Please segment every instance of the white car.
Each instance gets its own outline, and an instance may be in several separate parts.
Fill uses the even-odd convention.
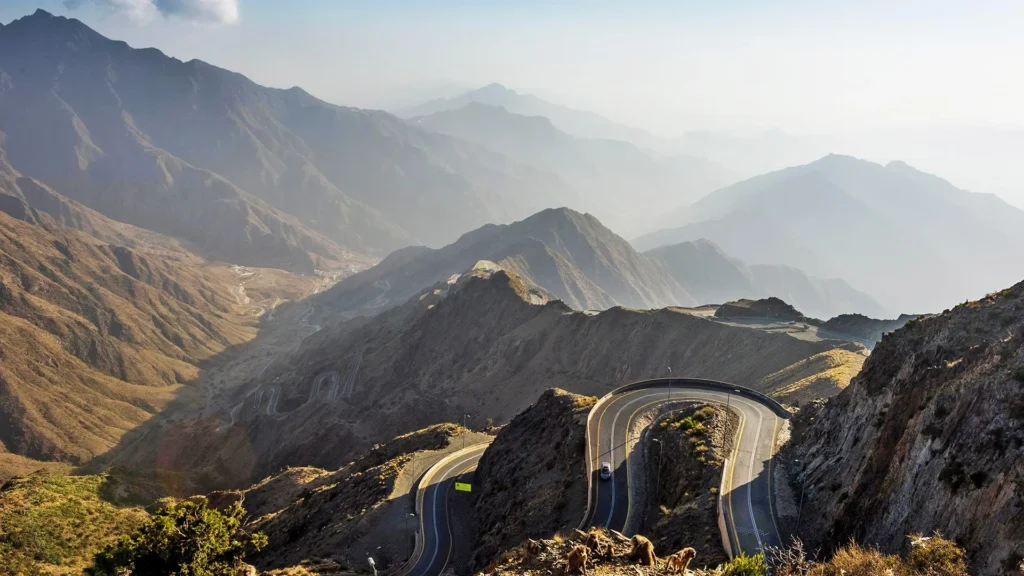
[[[611,464],[608,462],[602,462],[599,474],[602,480],[609,480],[612,476]]]

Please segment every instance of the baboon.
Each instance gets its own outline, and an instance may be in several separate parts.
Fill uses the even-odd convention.
[[[610,559],[614,559],[616,557],[614,545],[610,542],[606,544],[605,553],[606,558]]]
[[[592,554],[598,553],[600,549],[600,537],[596,531],[591,531],[587,536],[585,542],[585,546],[589,549]]]
[[[527,553],[531,556],[537,556],[542,550],[540,542],[532,539],[528,539],[526,549]]]
[[[567,558],[565,573],[570,574],[580,570],[585,576],[588,576],[587,567],[589,560],[588,550],[586,546],[578,545],[571,550]]]
[[[630,559],[639,561],[642,564],[648,566],[656,566],[658,561],[653,544],[650,540],[643,536],[639,535],[635,535],[632,539],[632,549],[630,553]]]
[[[685,573],[691,561],[695,558],[696,552],[694,548],[687,547],[666,558],[666,567],[670,569],[674,572],[680,572]]]

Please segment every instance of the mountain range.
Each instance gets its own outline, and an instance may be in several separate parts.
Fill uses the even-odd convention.
[[[340,107],[321,101],[298,88],[282,90],[261,87],[243,76],[196,60],[183,62],[151,49],[135,49],[102,36],[78,21],[39,11],[0,28],[0,144],[13,168],[110,217],[183,239],[202,254],[223,260],[301,269],[328,268],[355,255],[383,255],[398,247],[419,243],[440,245],[481,224],[526,216],[554,199],[571,200],[571,188],[554,175],[523,166],[484,148],[418,128],[386,113]]]
[[[749,265],[727,254],[715,244],[705,239],[659,247],[643,253],[648,258],[658,262],[701,304],[722,304],[731,300],[771,297],[780,298],[804,313],[817,318],[830,318],[854,310],[871,317],[880,318],[886,315],[885,309],[871,296],[852,287],[840,278],[825,279],[809,276],[794,267],[782,265]]]
[[[656,141],[655,137],[646,131],[615,122],[598,114],[554,104],[532,94],[521,94],[496,82],[477,89],[471,90],[455,97],[434,99],[418,105],[395,111],[402,118],[412,118],[431,115],[440,112],[459,110],[473,103],[504,109],[511,113],[529,117],[542,117],[547,119],[562,131],[580,138],[618,140],[644,146]]]
[[[332,314],[337,311],[350,315],[375,313],[401,303],[426,288],[463,272],[481,261],[489,261],[516,274],[532,286],[578,310],[599,309],[621,306],[641,309],[723,303],[734,299],[778,295],[806,313],[826,318],[853,311],[880,317],[885,310],[871,297],[838,280],[811,278],[794,268],[783,266],[747,266],[707,241],[687,242],[639,254],[630,244],[603,225],[596,217],[564,208],[546,210],[510,225],[488,225],[463,235],[457,242],[440,249],[414,247],[397,251],[372,268],[345,279],[316,299]]]
[[[249,384],[233,392],[230,423],[207,419],[187,421],[165,428],[153,427],[147,434],[167,440],[113,451],[112,456],[145,468],[157,457],[163,466],[221,486],[246,482],[286,465],[338,466],[360,451],[393,436],[437,422],[452,421],[469,413],[477,424],[489,418],[502,423],[527,406],[546,388],[554,385],[589,394],[600,394],[620,384],[662,373],[664,366],[687,366],[691,372],[728,381],[744,381],[770,391],[809,379],[809,369],[795,377],[771,378],[792,365],[826,354],[858,349],[856,345],[833,341],[810,342],[786,335],[730,326],[673,309],[638,311],[615,307],[597,314],[579,312],[539,294],[514,274],[497,267],[479,267],[437,284],[379,314],[330,323],[285,354],[279,355]],[[860,354],[850,353],[847,362],[862,362]],[[833,391],[847,383],[832,381]]]
[[[876,297],[889,310],[939,310],[1010,283],[1024,273],[1024,213],[994,196],[960,190],[940,178],[916,170],[900,161],[884,165],[832,154],[813,163],[766,174],[723,188],[670,216],[678,226],[642,236],[632,242],[640,250],[704,238],[751,265],[776,264],[794,266],[813,276],[854,279],[859,287]]]
[[[534,95],[522,93],[496,83],[466,91],[456,96],[432,99],[421,104],[395,110],[399,116],[410,119],[456,111],[473,104],[502,108],[516,115],[547,118],[558,129],[577,138],[611,140],[631,144],[645,151],[667,157],[687,157],[700,159],[720,171],[724,168],[732,179],[739,176],[743,178],[812,160],[834,149],[844,147],[844,143],[835,137],[789,134],[778,129],[734,134],[720,131],[692,130],[670,136],[652,133],[646,130],[614,121],[601,115],[556,104]]]
[[[720,166],[697,156],[663,155],[644,150],[627,141],[602,138],[579,138],[557,128],[551,119],[543,116],[526,116],[474,100],[460,108],[442,111],[409,119],[412,124],[475,143],[503,154],[520,163],[556,174],[582,192],[576,205],[594,213],[613,228],[627,234],[650,230],[659,220],[660,213],[651,206],[687,204],[734,180],[731,174]]]

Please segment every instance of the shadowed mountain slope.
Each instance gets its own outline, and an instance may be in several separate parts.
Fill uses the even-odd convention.
[[[235,313],[228,286],[206,275],[201,259],[179,251],[145,252],[107,243],[57,225],[49,214],[29,208],[22,221],[0,212],[0,395],[0,450],[40,460],[81,461],[112,447],[126,431],[133,429],[165,407],[184,384],[198,377],[197,362],[253,336],[252,322]],[[114,228],[117,224],[93,214],[96,229]],[[17,199],[5,193],[0,198]]]
[[[198,421],[149,432],[159,449],[127,445],[116,457],[142,468],[158,465],[206,482],[243,484],[287,464],[333,467],[375,443],[413,429],[470,415],[474,422],[508,420],[549,386],[597,396],[621,384],[663,374],[670,364],[675,372],[741,383],[768,391],[791,382],[774,381],[771,387],[760,385],[761,379],[812,356],[838,347],[836,342],[807,342],[785,335],[729,326],[671,309],[640,312],[616,307],[598,314],[575,312],[559,301],[547,301],[512,273],[479,269],[437,286],[384,313],[331,324],[303,341],[295,352],[275,359],[253,384],[234,392],[235,407],[219,421]]]

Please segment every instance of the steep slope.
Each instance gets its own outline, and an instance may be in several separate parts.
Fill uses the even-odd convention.
[[[940,315],[916,320],[883,338],[849,387],[818,410],[808,409],[797,420],[788,457],[800,461],[790,467],[807,494],[799,533],[813,548],[819,545],[840,546],[852,538],[879,546],[886,551],[898,551],[904,544],[903,533],[940,531],[965,547],[977,574],[1010,574],[1022,560],[1019,544],[1024,540],[1024,493],[1024,402],[1024,287],[1023,283],[983,299],[958,306]]]
[[[489,225],[466,234],[453,244],[437,250],[412,248],[395,252],[375,267],[346,279],[322,296],[321,301],[332,309],[354,314],[371,313],[381,310],[385,300],[391,305],[398,304],[427,287],[463,272],[482,259],[495,262],[576,309],[604,309],[617,305],[640,308],[695,304],[694,300],[661,266],[633,250],[627,242],[603,226],[595,217],[564,208],[545,210],[526,219],[509,225]]]
[[[760,387],[759,380],[803,359],[837,347],[836,342],[806,342],[785,335],[728,326],[676,310],[641,311],[613,308],[599,314],[575,312],[559,301],[547,302],[518,278],[503,271],[477,270],[449,283],[444,282],[392,310],[327,326],[303,341],[296,352],[271,361],[252,384],[235,392],[234,405],[220,422],[195,422],[149,433],[160,449],[127,446],[117,457],[140,467],[157,466],[219,481],[243,483],[288,463],[335,468],[357,451],[403,432],[443,421],[459,421],[468,413],[477,424],[489,418],[500,422],[512,417],[548,387],[559,387],[579,393],[599,395],[620,384],[662,374],[670,364],[676,374],[700,375]]]
[[[474,573],[485,567],[498,553],[514,546],[528,538],[546,538],[560,531],[569,531],[579,523],[587,503],[585,448],[587,417],[597,398],[568,393],[559,389],[551,389],[544,392],[536,402],[505,425],[480,459],[474,480],[479,487],[472,497],[475,520],[479,526],[470,567]]]
[[[576,138],[556,128],[548,118],[515,114],[503,108],[472,102],[464,107],[411,119],[410,123],[485,146],[527,165],[557,174],[586,194],[573,205],[595,213],[615,229],[631,235],[649,229],[661,216],[649,208],[654,205],[689,203],[729,182],[731,178],[724,169],[700,158],[689,156],[664,157],[642,150],[625,141]]]
[[[813,163],[766,174],[720,190],[680,212],[677,218],[679,228],[661,230],[633,241],[641,250],[705,237],[749,264],[783,264],[799,268],[812,276],[845,278],[875,296],[887,309],[938,310],[1013,281],[1024,273],[1024,213],[991,196],[965,192],[940,179],[916,171],[898,162],[884,166],[848,157],[831,155]]]
[[[181,62],[152,49],[137,50],[97,34],[82,23],[39,11],[0,28],[0,125],[9,162],[15,169],[113,218],[182,238],[220,259],[278,265],[294,261],[299,269],[325,268],[348,255],[342,248],[364,254],[379,254],[420,241],[438,245],[450,241],[460,232],[490,221],[506,221],[534,210],[542,197],[557,197],[564,184],[554,176],[510,163],[508,159],[472,145],[418,129],[388,114],[328,105],[297,88],[278,90],[261,87],[242,76],[199,61]]]
[[[872,297],[853,288],[841,279],[821,279],[808,276],[798,269],[780,265],[762,265],[748,266],[741,261],[728,255],[712,242],[701,239],[665,246],[646,251],[644,255],[663,264],[666,270],[700,303],[722,303],[743,298],[757,299],[774,296],[791,303],[798,309],[814,317],[827,318],[850,312],[859,312],[873,316],[884,316],[884,310]]]
[[[178,253],[186,252],[180,242],[168,236],[112,220],[81,204],[61,195],[35,179],[24,177],[7,162],[4,150],[0,146],[0,210],[16,219],[39,225],[49,230],[70,229],[78,230],[98,240],[131,248],[142,248],[156,252],[167,250]]]
[[[139,506],[127,506],[120,501],[128,490],[114,475],[70,476],[38,473],[3,484],[0,488],[0,565],[6,574],[48,574],[66,576],[83,574],[83,569],[92,564],[93,555],[122,535],[130,534],[146,520],[147,513]]]
[[[254,336],[253,321],[236,313],[227,285],[206,274],[201,260],[187,253],[170,251],[146,252],[106,243],[60,226],[47,213],[28,208],[23,222],[0,212],[0,353],[4,357],[0,374],[0,450],[35,459],[78,462],[112,447],[125,434],[168,405],[185,383],[197,378],[197,362]],[[109,229],[117,224],[94,214],[96,228]]]
[[[366,550],[372,550],[379,567],[395,568],[411,555],[411,544],[418,520],[409,517],[410,510],[415,510],[411,493],[422,474],[445,456],[459,449],[467,441],[471,444],[491,440],[490,435],[472,432],[454,424],[441,424],[403,435],[377,446],[336,470],[327,470],[305,467],[291,468],[266,478],[242,491],[210,494],[211,500],[217,502],[240,500],[247,512],[246,529],[267,533],[269,544],[261,553],[248,557],[249,561],[264,570],[295,565],[308,558],[330,558],[343,565],[354,566],[364,564]]]

